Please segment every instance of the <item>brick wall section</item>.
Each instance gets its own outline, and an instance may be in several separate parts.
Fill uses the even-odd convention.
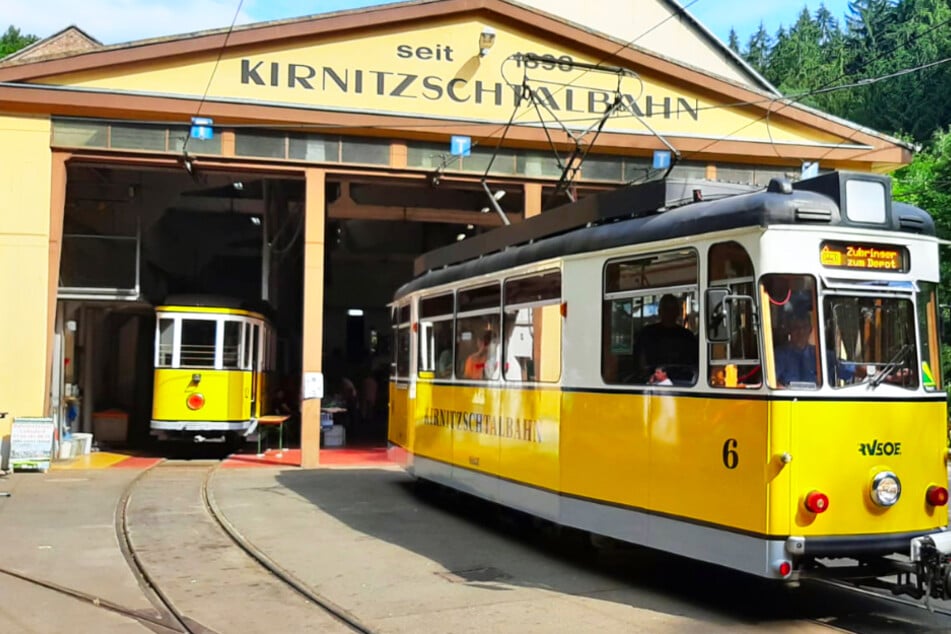
[[[28,63],[52,58],[63,57],[100,48],[103,46],[74,27],[70,27],[65,30],[37,42],[7,57],[0,61],[0,66]]]

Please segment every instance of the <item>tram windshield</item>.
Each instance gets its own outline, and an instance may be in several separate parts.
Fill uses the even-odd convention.
[[[822,322],[820,328],[815,277],[803,275],[768,275],[763,278],[762,289],[765,305],[768,301],[772,358],[770,362],[769,385],[779,389],[818,389],[824,382],[836,389],[865,384],[874,388],[884,383],[915,390],[919,385],[918,356],[915,327],[918,320],[911,297],[880,297],[852,294],[826,294],[822,299]]]
[[[911,299],[839,295],[831,295],[824,298],[824,310],[827,328],[826,342],[830,361],[827,368],[829,383],[836,388],[865,383],[875,387],[884,382],[913,389],[918,387],[917,358],[914,329],[916,320]]]

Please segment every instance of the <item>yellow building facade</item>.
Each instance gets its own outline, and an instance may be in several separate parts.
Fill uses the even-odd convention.
[[[0,313],[0,410],[11,414],[0,422],[0,437],[8,438],[13,417],[56,415],[55,375],[63,359],[54,355],[58,301],[63,301],[61,259],[66,209],[83,205],[80,195],[68,201],[74,166],[175,171],[236,172],[285,178],[304,184],[302,281],[300,360],[302,373],[321,373],[324,355],[325,277],[328,220],[353,218],[493,226],[499,219],[474,207],[424,202],[434,185],[479,193],[482,182],[518,194],[517,207],[508,209],[514,221],[540,212],[562,174],[551,149],[564,158],[580,148],[589,152],[573,184],[578,195],[660,175],[652,166],[654,151],[678,152],[680,175],[761,183],[773,175],[797,174],[805,162],[818,162],[822,168],[888,172],[909,162],[911,149],[896,140],[783,99],[768,87],[741,82],[581,27],[535,9],[498,0],[441,0],[412,3],[110,46],[10,59],[0,65],[0,280],[4,306]],[[330,183],[347,192],[352,185],[384,182],[424,193],[398,205],[327,197]],[[304,398],[301,437],[304,466],[318,464],[320,398]],[[216,143],[177,143],[173,137],[196,116],[213,119]],[[451,153],[452,136],[468,138],[474,150],[469,159]],[[604,112],[612,111],[596,135]]]

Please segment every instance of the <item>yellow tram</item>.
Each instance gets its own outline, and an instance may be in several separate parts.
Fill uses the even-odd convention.
[[[424,255],[416,262],[417,277],[397,291],[393,307],[395,363],[390,388],[390,456],[418,476],[568,526],[783,581],[832,574],[879,585],[887,573],[893,590],[916,596],[947,596],[949,534],[945,394],[942,383],[937,301],[938,243],[931,217],[918,208],[892,201],[888,176],[835,172],[792,184],[775,178],[765,190],[727,193],[719,184],[660,181],[586,198],[531,219]]]
[[[226,299],[196,296],[170,297],[165,304],[156,308],[153,405],[150,434],[161,440],[220,441],[238,441],[255,431],[259,417],[267,412],[269,376],[274,368],[275,346],[273,330],[269,322],[262,314],[244,309],[240,303]]]

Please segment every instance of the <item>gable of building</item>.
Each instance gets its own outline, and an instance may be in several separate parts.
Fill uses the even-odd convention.
[[[617,40],[623,44],[636,46],[664,57],[744,85],[750,88],[777,93],[775,88],[698,20],[683,6],[675,0],[639,0],[635,2],[617,2],[613,0],[591,0],[581,3],[574,0],[518,0],[523,4],[542,12],[560,16],[584,28],[595,30]]]
[[[78,93],[174,100],[186,113],[200,103],[206,114],[229,104],[282,114],[283,119],[313,121],[314,113],[344,113],[378,117],[379,128],[401,128],[400,118],[421,122],[403,130],[417,136],[448,128],[460,134],[497,136],[508,121],[522,132],[513,139],[542,140],[554,130],[562,141],[598,129],[603,112],[612,108],[598,145],[609,153],[669,146],[692,153],[750,154],[777,159],[824,155],[839,161],[852,155],[889,166],[907,161],[907,149],[896,141],[780,99],[771,93],[750,89],[629,45],[625,46],[551,16],[501,0],[438,0],[321,16],[127,45],[60,59],[0,69],[0,80],[74,91]],[[479,39],[491,33],[491,46]]]
[[[7,56],[0,60],[0,65],[20,64],[72,55],[102,48],[102,44],[79,28],[71,25],[46,38],[37,41]]]

